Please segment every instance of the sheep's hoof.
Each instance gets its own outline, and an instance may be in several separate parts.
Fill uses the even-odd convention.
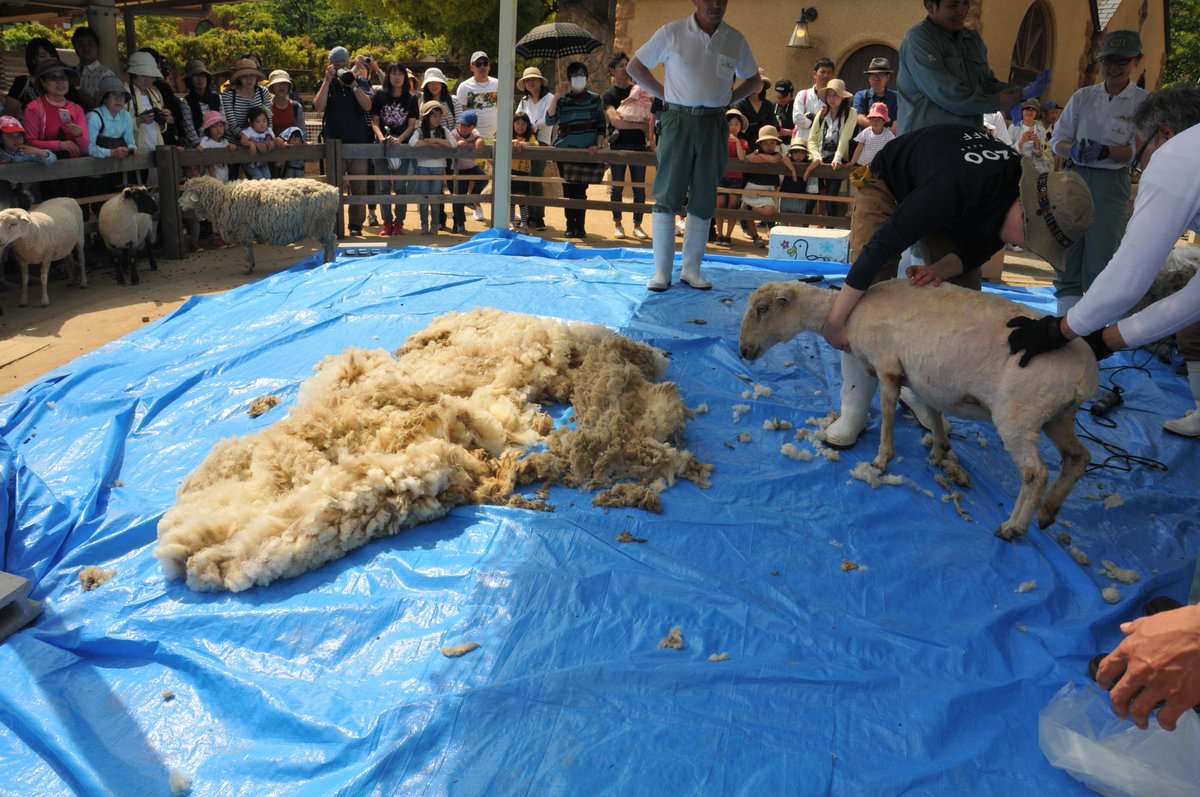
[[[1043,530],[1052,525],[1055,521],[1057,516],[1057,512],[1052,512],[1044,508],[1039,511],[1037,522],[1039,529]]]
[[[995,533],[995,536],[1007,542],[1012,542],[1018,537],[1025,536],[1026,530],[1007,525],[1002,525]]]
[[[244,274],[248,275],[254,272],[254,268],[253,266],[249,266],[244,269]]]

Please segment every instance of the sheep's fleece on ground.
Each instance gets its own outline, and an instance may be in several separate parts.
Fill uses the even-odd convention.
[[[162,517],[155,554],[169,579],[184,577],[194,591],[242,590],[311,571],[373,540],[442,516],[455,506],[470,503],[530,506],[529,499],[511,494],[515,487],[541,480],[594,489],[631,481],[659,492],[681,476],[705,488],[712,469],[678,446],[686,422],[694,417],[671,382],[659,382],[668,364],[663,352],[591,324],[561,322],[481,308],[466,314],[450,313],[410,338],[395,354],[353,348],[324,360],[302,387],[291,415],[260,433],[220,442],[179,490],[176,505]],[[556,429],[540,403],[573,403],[573,426]],[[539,443],[545,450],[525,453]]]

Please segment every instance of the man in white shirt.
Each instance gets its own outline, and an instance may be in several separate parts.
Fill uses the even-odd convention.
[[[1091,230],[1071,248],[1064,271],[1055,277],[1059,316],[1065,314],[1091,286],[1118,248],[1128,220],[1128,205],[1131,188],[1128,166],[1134,153],[1132,117],[1148,94],[1130,80],[1141,64],[1142,44],[1138,32],[1128,30],[1109,32],[1103,40],[1099,55],[1103,77],[1102,83],[1080,89],[1070,98],[1055,127],[1051,142],[1054,153],[1069,160],[1068,168],[1077,171],[1087,183],[1094,199],[1095,222]]]
[[[713,286],[701,276],[700,267],[706,247],[710,222],[715,213],[717,189],[728,158],[728,128],[724,110],[760,89],[761,79],[756,61],[743,34],[722,22],[729,0],[691,0],[696,12],[688,17],[663,25],[627,64],[627,72],[642,88],[666,103],[656,152],[658,166],[654,185],[653,242],[655,273],[647,288],[658,293],[670,287],[674,253],[674,216],[687,204],[680,282],[695,289],[708,290]],[[660,82],[650,69],[663,63],[665,79]],[[735,77],[742,82],[731,88]]]
[[[77,27],[72,36],[72,46],[79,59],[79,83],[76,91],[84,110],[92,110],[98,107],[102,98],[98,90],[100,82],[106,77],[115,75],[112,71],[99,61],[99,41],[96,33],[90,27]]]
[[[825,105],[822,99],[829,81],[834,77],[835,65],[831,59],[823,57],[815,62],[813,70],[814,85],[796,94],[793,106],[793,118],[795,126],[792,140],[807,141],[813,121]]]
[[[490,68],[490,59],[484,51],[477,51],[472,54],[470,63],[472,77],[459,83],[456,92],[456,98],[464,111],[474,110],[478,117],[477,131],[484,138],[495,138],[497,126],[499,80],[489,76]]]

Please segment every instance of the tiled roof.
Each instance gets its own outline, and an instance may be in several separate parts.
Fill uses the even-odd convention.
[[[1123,0],[1095,0],[1100,30],[1106,30],[1109,23],[1121,4]]]

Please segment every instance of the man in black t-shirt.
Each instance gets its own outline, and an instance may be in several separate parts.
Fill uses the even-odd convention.
[[[345,143],[370,143],[374,139],[368,123],[368,114],[371,109],[371,86],[365,79],[355,77],[350,68],[350,57],[347,48],[339,46],[331,50],[324,77],[314,97],[313,106],[315,111],[323,114],[323,133],[325,140],[339,139]],[[348,211],[350,235],[361,235],[366,213],[366,205],[351,204]],[[369,159],[345,159],[345,173],[352,175],[365,175],[369,173]],[[349,192],[353,195],[367,194],[371,185],[366,181],[349,181]]]
[[[623,117],[620,111],[621,103],[629,97],[634,86],[625,69],[630,59],[624,52],[617,52],[607,65],[613,85],[602,97],[610,134],[609,139],[610,149],[618,151],[653,151],[652,118],[649,107],[645,108],[645,120],[630,121]],[[645,179],[646,167],[642,165],[628,165],[628,173],[632,186],[633,201],[640,204],[645,202]],[[610,192],[610,201],[619,203],[623,200],[626,165],[613,163],[611,167],[612,181]],[[645,241],[649,237],[642,227],[643,211],[633,211],[633,237]],[[626,234],[622,225],[622,213],[614,209],[615,238],[624,239]],[[626,112],[626,116],[641,116],[636,112],[632,113]]]
[[[793,120],[795,92],[792,82],[787,79],[781,79],[775,83],[774,89],[776,96],[774,112],[775,124],[781,139],[785,144],[790,142],[795,125]]]

